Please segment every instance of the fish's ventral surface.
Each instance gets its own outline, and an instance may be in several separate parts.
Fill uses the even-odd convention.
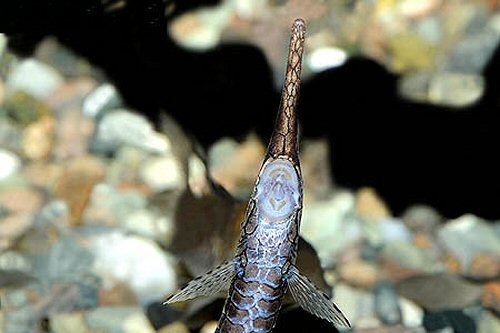
[[[335,304],[306,277],[301,274],[295,265],[296,260],[303,200],[302,180],[299,160],[296,109],[299,94],[301,66],[305,34],[305,22],[301,19],[297,19],[293,22],[285,80],[279,109],[275,125],[262,166],[247,207],[246,216],[241,226],[241,234],[234,259],[221,265],[190,282],[178,292],[166,300],[166,303],[188,300],[197,297],[217,294],[224,291],[228,293],[216,332],[271,332],[275,325],[281,306],[284,294],[289,291],[297,303],[305,310],[336,325],[350,327],[349,321]]]

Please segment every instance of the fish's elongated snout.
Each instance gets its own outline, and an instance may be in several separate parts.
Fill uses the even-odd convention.
[[[274,129],[267,149],[266,158],[273,157],[283,156],[291,159],[293,163],[298,165],[298,135],[296,109],[300,88],[300,79],[306,27],[303,19],[299,18],[294,21],[290,42],[288,58],[285,80],[282,91],[280,106]]]

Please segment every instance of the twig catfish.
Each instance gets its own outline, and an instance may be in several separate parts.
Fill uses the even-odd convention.
[[[298,271],[295,265],[303,200],[302,182],[298,150],[296,107],[299,91],[302,54],[304,46],[305,24],[302,19],[298,19],[293,23],[285,82],[283,87],[281,103],[274,130],[257,180],[247,208],[246,217],[241,229],[241,236],[234,260],[223,264],[190,282],[176,294],[167,299],[166,303],[170,303],[218,293],[222,291],[230,290],[216,332],[269,332],[274,328],[284,295],[287,288],[299,305],[309,312],[338,325],[350,326],[349,322],[338,307],[323,293]]]

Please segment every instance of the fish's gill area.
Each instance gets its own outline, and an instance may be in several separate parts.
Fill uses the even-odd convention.
[[[191,279],[232,258],[246,208],[276,116],[285,66],[290,23],[301,16],[308,25],[298,112],[301,162],[304,181],[304,205],[297,267],[342,308],[354,327],[340,332],[367,333],[500,333],[500,175],[498,129],[500,125],[500,3],[493,0],[275,1],[74,0],[71,7],[61,0],[47,2],[9,1],[0,2],[0,332],[5,333],[167,333],[214,332],[226,295],[167,305],[161,301]],[[335,332],[337,328],[299,309],[287,295],[274,332]]]

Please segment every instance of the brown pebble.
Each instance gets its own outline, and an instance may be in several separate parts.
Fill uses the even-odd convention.
[[[344,263],[343,265],[338,268],[338,272],[341,278],[353,286],[369,289],[374,286],[378,279],[378,274],[377,270],[375,266],[362,260],[357,260]]]
[[[7,248],[12,245],[12,244],[17,238],[21,236],[29,229],[33,222],[33,217],[29,214],[19,213],[17,214],[12,214],[0,220],[0,250]]]
[[[100,289],[98,294],[99,302],[100,306],[114,306],[133,305],[137,305],[138,303],[137,297],[127,284],[121,282],[117,282],[112,288],[106,289]]]
[[[483,293],[481,299],[483,306],[494,310],[495,312],[500,313],[500,281],[490,282],[485,284],[483,289]]]
[[[90,197],[93,187],[103,179],[105,174],[105,166],[101,161],[93,157],[86,156],[73,159],[66,164],[63,172],[55,187],[55,196],[63,200],[68,204],[70,212],[70,223],[74,225],[80,224],[83,212],[86,207]]]
[[[15,187],[4,191],[0,193],[0,206],[9,211],[13,213],[34,213],[42,206],[43,202],[43,195],[36,190],[32,188],[26,187]]]
[[[25,157],[31,160],[43,160],[48,158],[52,152],[55,123],[54,119],[49,116],[44,116],[26,127],[23,133],[22,151]]]
[[[23,171],[24,175],[29,182],[34,185],[49,191],[53,191],[55,185],[62,173],[63,168],[60,164],[41,162],[32,162],[26,166]]]
[[[373,188],[366,187],[359,190],[356,194],[356,201],[355,210],[358,216],[367,221],[378,221],[390,217],[391,213],[383,200],[377,193]]]

